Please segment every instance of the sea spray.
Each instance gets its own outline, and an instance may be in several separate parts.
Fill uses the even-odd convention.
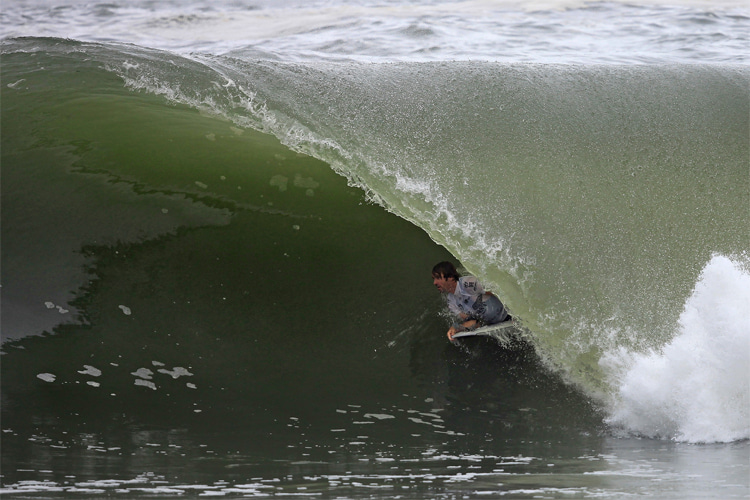
[[[661,350],[642,354],[624,350],[602,357],[601,365],[612,377],[616,388],[608,420],[610,424],[640,435],[691,442],[728,442],[750,438],[750,285],[750,275],[743,261],[716,255],[707,264],[680,318],[678,335]]]

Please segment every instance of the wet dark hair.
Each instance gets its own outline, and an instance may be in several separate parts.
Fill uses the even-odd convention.
[[[451,262],[446,261],[436,264],[433,268],[432,273],[433,277],[447,279],[452,278],[457,281],[460,277],[454,265]]]

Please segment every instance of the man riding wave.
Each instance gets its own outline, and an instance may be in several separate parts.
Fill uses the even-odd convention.
[[[453,341],[453,335],[462,331],[471,330],[483,325],[491,325],[510,320],[510,316],[501,301],[485,289],[475,276],[460,276],[452,263],[445,261],[435,265],[432,271],[433,283],[440,292],[445,294],[448,308],[456,317],[456,320],[447,333],[448,338]]]

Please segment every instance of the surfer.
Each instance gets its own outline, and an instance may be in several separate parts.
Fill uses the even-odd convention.
[[[452,263],[445,261],[435,265],[432,271],[433,283],[440,292],[445,294],[449,310],[456,316],[456,320],[447,333],[448,338],[453,341],[453,335],[459,332],[473,329],[481,325],[492,325],[511,319],[500,300],[490,292],[485,291],[481,283],[473,276],[460,276]]]

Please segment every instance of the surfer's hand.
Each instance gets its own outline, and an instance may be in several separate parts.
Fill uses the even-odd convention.
[[[458,332],[458,330],[456,327],[452,327],[448,330],[447,335],[447,336],[451,342],[455,341],[453,337],[454,334]]]

